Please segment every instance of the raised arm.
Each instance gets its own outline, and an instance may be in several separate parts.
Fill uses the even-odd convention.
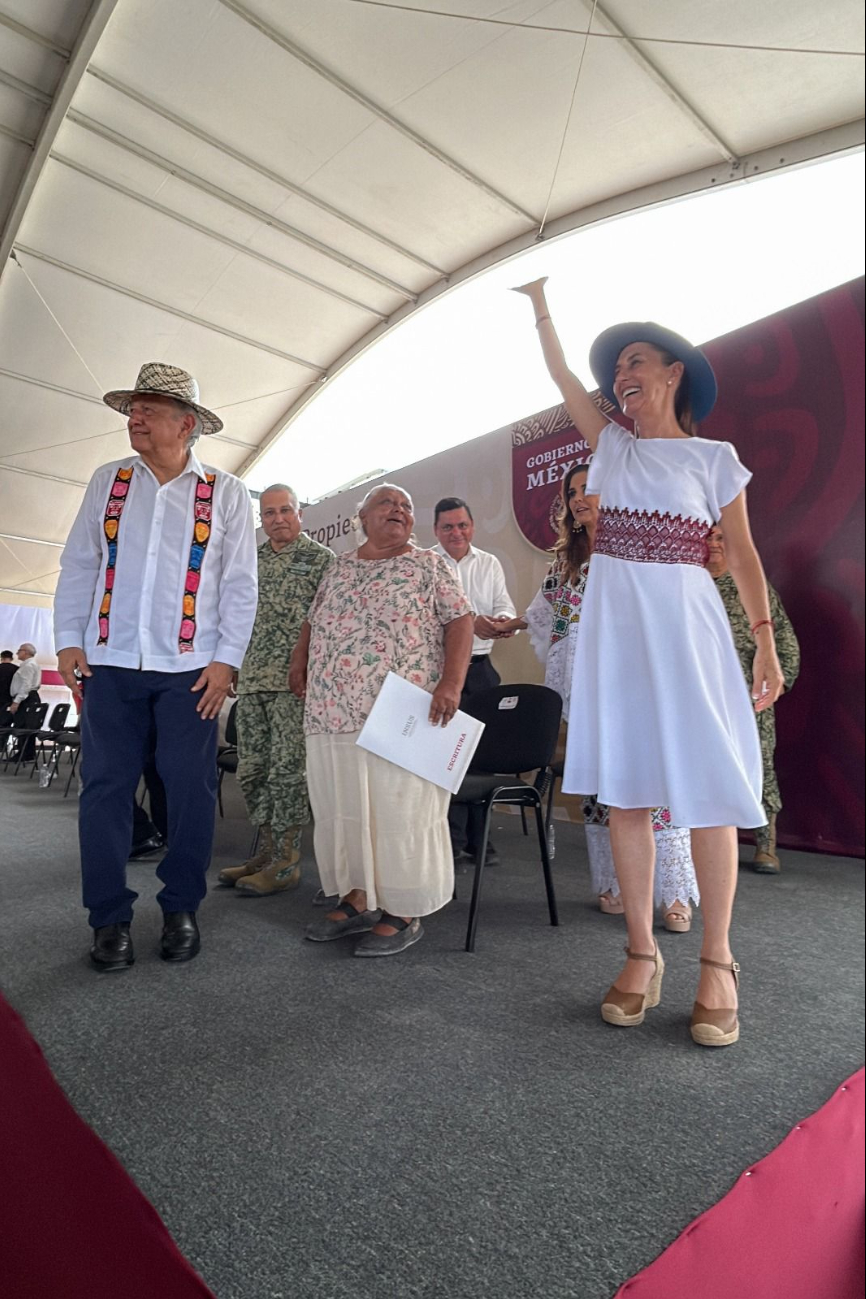
[[[534,308],[538,333],[545,362],[550,375],[560,391],[574,426],[594,451],[601,431],[608,422],[593,402],[584,386],[567,365],[564,353],[553,324],[544,291],[545,277],[513,289],[528,297]]]

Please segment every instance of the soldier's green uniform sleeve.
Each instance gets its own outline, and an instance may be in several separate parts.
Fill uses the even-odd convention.
[[[800,647],[792,625],[778,594],[772,586],[768,584],[771,617],[774,619],[776,647],[785,684],[786,690],[790,690],[797,678],[800,668]]]

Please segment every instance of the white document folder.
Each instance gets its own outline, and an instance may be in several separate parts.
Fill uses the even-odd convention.
[[[389,671],[356,743],[361,747],[453,793],[459,789],[484,728],[484,724],[459,710],[446,726],[434,726],[429,720],[431,694],[394,673]]]

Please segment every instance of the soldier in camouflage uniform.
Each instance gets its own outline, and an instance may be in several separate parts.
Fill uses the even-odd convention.
[[[780,863],[776,849],[777,817],[782,805],[774,764],[776,737],[775,713],[772,707],[756,714],[763,761],[763,785],[762,802],[769,824],[754,830],[757,846],[754,862],[755,870],[762,873],[779,873]],[[756,647],[747,616],[740,600],[734,580],[728,571],[723,538],[720,528],[715,527],[710,534],[708,569],[715,580],[730,620],[735,642],[747,683],[752,688],[752,668]],[[774,588],[768,583],[769,605],[775,628],[775,643],[787,691],[793,686],[800,669],[800,648],[791,623]]]
[[[238,776],[251,821],[259,828],[259,851],[248,861],[220,872],[219,882],[249,895],[264,896],[294,888],[299,884],[301,828],[310,818],[306,779],[306,760],[303,721],[304,704],[288,688],[289,659],[320,582],[335,554],[301,531],[302,516],[295,491],[280,483],[267,488],[260,498],[262,526],[268,540],[258,549],[259,596],[255,625],[238,679],[237,727],[239,759]]]

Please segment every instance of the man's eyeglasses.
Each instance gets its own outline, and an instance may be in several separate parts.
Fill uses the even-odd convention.
[[[443,524],[439,525],[439,530],[446,533],[456,532],[454,531],[465,532],[471,528],[471,523],[461,522],[462,523],[450,524]]]

